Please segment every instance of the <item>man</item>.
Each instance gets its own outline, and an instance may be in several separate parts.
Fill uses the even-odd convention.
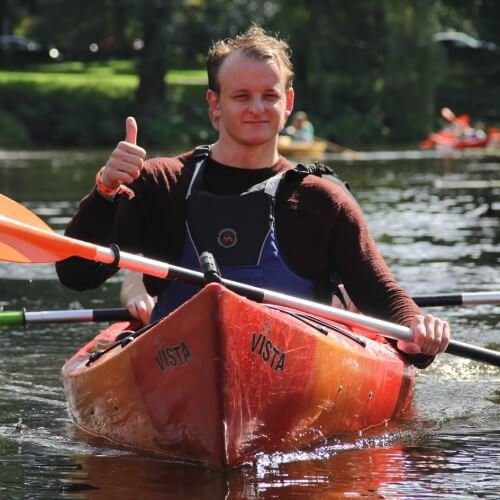
[[[125,250],[188,267],[198,267],[197,257],[204,249],[214,252],[224,277],[310,299],[328,300],[329,275],[336,272],[357,307],[364,313],[411,327],[415,337],[412,343],[398,342],[398,347],[419,367],[427,366],[435,355],[446,350],[450,335],[447,323],[430,315],[423,316],[412,300],[397,284],[378,251],[358,206],[342,187],[314,175],[297,172],[292,164],[278,154],[278,135],[292,111],[294,102],[293,71],[287,44],[255,26],[233,39],[216,42],[209,51],[207,62],[209,85],[207,97],[210,120],[218,133],[218,140],[208,148],[192,151],[173,158],[155,158],[145,161],[146,153],[137,143],[138,125],[132,117],[126,119],[126,141],[121,141],[96,176],[96,186],[82,201],[66,232],[70,236],[106,244],[115,242]],[[59,278],[69,287],[82,290],[98,286],[117,270],[109,267],[74,258],[57,264]],[[163,317],[197,291],[185,284],[143,276],[148,294],[157,298],[152,319]]]

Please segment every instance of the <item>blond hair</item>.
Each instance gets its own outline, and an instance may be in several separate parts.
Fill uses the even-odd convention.
[[[249,57],[260,60],[271,60],[276,63],[285,76],[285,85],[287,90],[292,87],[294,74],[293,67],[291,60],[291,51],[288,43],[280,39],[276,36],[269,35],[260,27],[253,25],[247,31],[232,38],[217,41],[211,47],[208,52],[207,61],[208,85],[211,90],[218,93],[220,90],[220,86],[218,78],[219,71],[222,64],[229,54],[239,50]]]

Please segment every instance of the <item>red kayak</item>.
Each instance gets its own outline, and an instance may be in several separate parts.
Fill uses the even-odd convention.
[[[462,114],[457,116],[448,106],[441,109],[441,116],[451,124],[435,133],[430,134],[425,140],[421,141],[420,146],[423,149],[437,148],[454,149],[482,148],[487,146],[490,139],[490,134],[488,134],[481,128],[470,126],[471,118],[469,114]]]
[[[76,424],[89,433],[106,438],[115,443],[217,468],[234,467],[250,461],[258,454],[293,451],[324,442],[328,437],[357,432],[380,425],[404,412],[411,402],[415,381],[415,369],[383,338],[337,322],[329,321],[298,311],[259,304],[235,294],[218,283],[207,286],[191,299],[158,323],[134,333],[133,325],[127,322],[113,324],[80,349],[63,367],[62,376],[70,412]]]
[[[487,146],[490,138],[485,134],[481,134],[477,136],[463,137],[459,137],[445,130],[443,130],[432,134],[426,139],[419,144],[422,149],[428,149],[436,147],[455,149],[481,148]]]

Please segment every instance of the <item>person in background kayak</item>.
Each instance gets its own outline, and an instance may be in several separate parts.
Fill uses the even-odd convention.
[[[459,139],[468,139],[472,138],[479,139],[485,139],[487,135],[484,129],[484,125],[480,122],[476,123],[473,127],[470,123],[470,117],[468,114],[464,114],[457,116],[455,114],[449,107],[443,107],[441,110],[441,116],[451,124],[442,130],[451,134]]]
[[[397,345],[416,366],[423,368],[446,349],[450,336],[449,323],[431,315],[423,315],[407,293],[397,283],[376,246],[359,207],[348,192],[339,185],[300,169],[278,153],[278,137],[294,107],[293,71],[288,44],[277,37],[269,35],[261,27],[254,26],[232,39],[218,41],[210,48],[207,59],[208,81],[207,99],[209,117],[219,136],[214,144],[172,157],[146,158],[146,151],[137,143],[139,128],[133,116],[125,120],[125,140],[118,143],[105,165],[98,170],[94,187],[81,201],[78,209],[66,229],[66,235],[104,245],[117,244],[121,249],[186,267],[199,268],[198,257],[204,249],[214,253],[223,277],[301,297],[326,302],[331,300],[330,277],[335,272],[355,304],[362,313],[411,327],[414,335],[413,343],[398,341]],[[65,286],[78,290],[94,289],[118,271],[116,267],[73,257],[55,264],[59,278]],[[195,286],[144,275],[144,284],[148,294],[156,299],[151,320],[165,316],[197,291]]]
[[[303,111],[297,111],[293,116],[292,125],[285,128],[285,134],[291,138],[292,142],[314,142],[314,127],[312,123],[308,120],[307,114]]]

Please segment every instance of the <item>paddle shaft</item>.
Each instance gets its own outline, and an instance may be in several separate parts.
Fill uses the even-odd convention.
[[[29,312],[24,310],[10,311],[0,311],[0,326],[17,325],[24,325],[34,323],[57,323],[126,321],[134,319],[126,308],[103,308],[99,309],[59,310]],[[487,304],[491,305],[500,304],[500,292],[471,292],[459,294],[445,294],[414,296],[413,299],[421,307],[443,306],[480,305]]]
[[[206,282],[203,273],[125,252],[116,253],[113,249],[71,238],[0,215],[1,238],[11,248],[21,247],[18,258],[22,258],[21,262],[53,262],[69,257],[79,257],[106,264],[116,264],[122,268],[148,275],[173,280],[179,280],[201,286]],[[221,283],[229,289],[254,301],[291,307],[329,319],[337,320],[347,324],[359,326],[397,340],[412,341],[412,331],[407,327],[367,316],[357,314],[281,293],[221,278]],[[447,352],[500,366],[500,353],[454,341],[450,341]],[[488,358],[484,355],[488,351]]]
[[[430,295],[414,296],[413,299],[418,305],[423,307],[442,306],[480,305],[485,304],[500,304],[500,292],[468,292],[470,293],[452,294],[444,294]]]
[[[485,362],[495,366],[500,367],[500,352],[454,340],[450,342],[446,351],[447,353],[482,362]]]
[[[129,321],[133,319],[127,309],[123,308],[105,308],[101,309],[58,310],[33,312],[21,311],[0,311],[0,326],[7,326],[26,325],[36,323],[62,323],[85,322]]]
[[[357,314],[347,311],[274,291],[261,288],[222,278],[221,283],[229,289],[254,301],[261,303],[267,303],[294,308],[328,319],[339,320],[351,325],[361,325],[367,329],[396,340],[412,341],[412,331],[407,327],[367,316]],[[118,266],[134,271],[150,275],[154,272],[156,276],[173,280],[179,280],[201,286],[206,282],[203,273],[157,261],[125,252],[121,252]],[[500,353],[490,350],[456,341],[451,340],[447,349],[447,353],[489,363],[500,367]],[[104,254],[109,249],[101,248],[100,253]]]
[[[334,142],[327,140],[325,140],[327,144],[327,147],[331,150],[335,152],[345,152],[356,153],[356,151],[350,148],[343,146],[340,145]],[[324,140],[325,139],[318,139],[320,140]]]
[[[24,310],[10,311],[0,311],[0,326],[21,325],[25,325],[33,323],[61,323],[84,322],[96,322],[129,321],[134,319],[126,308],[103,308],[99,309],[59,310],[29,312]],[[453,306],[470,305],[493,304],[500,304],[500,292],[471,292],[460,294],[444,294],[434,295],[414,296],[413,300],[420,306],[432,307],[433,306]]]

